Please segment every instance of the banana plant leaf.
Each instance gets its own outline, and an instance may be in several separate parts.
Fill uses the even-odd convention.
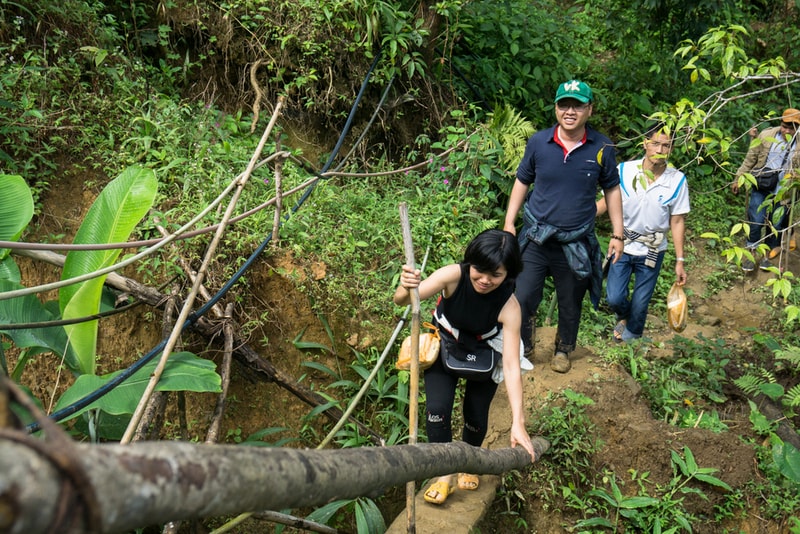
[[[184,391],[221,393],[221,377],[217,374],[214,362],[203,359],[190,352],[178,352],[170,355],[162,376],[156,387],[156,391]],[[91,409],[99,409],[111,415],[120,415],[133,414],[148,384],[159,357],[155,357],[130,377],[98,400],[72,415],[63,421],[71,419]],[[55,409],[57,411],[98,390],[122,372],[118,371],[102,376],[85,374],[78,377],[75,382],[60,398]]]
[[[32,219],[34,208],[33,198],[29,187],[23,178],[18,175],[12,175],[0,174],[0,240],[7,241],[16,241]],[[10,249],[0,249],[0,261],[8,256]]]
[[[153,170],[132,165],[105,187],[89,210],[74,239],[74,243],[81,244],[124,242],[151,207],[157,192],[157,181]],[[62,317],[66,319],[89,316],[98,312],[103,285],[106,275],[61,288],[59,292],[59,301]],[[81,374],[94,374],[96,366],[95,359],[98,321],[89,321],[65,327],[78,359]],[[62,280],[93,272],[113,264],[122,251],[118,250],[70,251],[67,255],[62,273]]]
[[[51,326],[44,328],[10,329],[4,329],[0,326],[0,333],[5,334],[20,348],[27,348],[32,353],[51,351],[60,357],[64,356],[67,367],[74,372],[78,367],[76,356],[69,346],[66,332],[62,326]],[[58,316],[49,312],[34,294],[0,301],[0,325],[43,322],[58,319]],[[0,279],[0,292],[16,290],[22,288],[21,284],[7,280]]]
[[[21,281],[21,274],[18,267],[13,258],[9,255],[8,255],[0,261],[0,279],[6,280],[18,283]]]

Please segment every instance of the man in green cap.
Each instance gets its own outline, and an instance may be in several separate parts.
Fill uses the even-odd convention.
[[[587,83],[577,80],[571,80],[559,85],[555,99],[556,125],[536,133],[527,142],[525,153],[517,171],[505,218],[504,230],[516,234],[516,217],[524,205],[523,226],[519,236],[524,267],[516,281],[516,295],[522,309],[521,334],[526,353],[531,354],[533,347],[533,319],[541,302],[546,276],[552,276],[558,301],[558,329],[554,353],[549,367],[556,372],[565,373],[572,367],[569,356],[576,346],[583,298],[588,290],[595,306],[599,302],[602,286],[602,254],[595,232],[596,201],[598,186],[603,192],[612,226],[607,255],[613,262],[622,257],[624,240],[621,196],[614,146],[608,138],[590,127],[587,123],[593,111],[593,92]]]

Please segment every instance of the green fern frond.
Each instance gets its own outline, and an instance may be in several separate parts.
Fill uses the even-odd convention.
[[[747,394],[750,395],[756,395],[760,393],[760,387],[769,381],[762,376],[751,373],[748,373],[738,378],[733,380],[734,384]]]
[[[753,372],[748,373],[733,381],[735,384],[747,394],[752,396],[765,395],[774,401],[776,401],[784,396],[785,392],[783,386],[777,383],[774,373],[765,369],[761,368]]]
[[[792,388],[785,394],[784,399],[785,404],[787,404],[792,407],[800,407],[800,383]]]
[[[496,107],[487,126],[488,131],[492,141],[489,142],[502,148],[502,155],[500,163],[507,172],[514,172],[521,161],[528,138],[536,131],[532,123],[526,119],[509,105],[501,107]]]
[[[773,372],[765,369],[761,368],[758,370],[764,380],[769,383],[773,384],[777,382],[777,380]]]
[[[789,346],[784,349],[779,351],[776,351],[775,355],[776,359],[785,360],[790,364],[794,371],[800,372],[800,347],[794,346]]]

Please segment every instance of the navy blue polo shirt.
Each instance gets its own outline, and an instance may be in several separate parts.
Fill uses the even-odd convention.
[[[522,184],[535,185],[527,201],[532,214],[540,221],[566,231],[573,231],[593,221],[596,215],[596,200],[598,189],[610,189],[620,184],[614,147],[611,140],[587,125],[584,143],[565,156],[564,149],[554,139],[556,125],[535,133],[528,140],[523,158],[517,170],[517,178]]]

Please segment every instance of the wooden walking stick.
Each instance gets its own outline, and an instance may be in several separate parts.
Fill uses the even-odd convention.
[[[420,304],[418,288],[414,288],[410,292],[412,309],[411,332],[410,390],[409,395],[409,444],[416,444],[418,433],[419,359]],[[407,264],[415,268],[415,263],[412,239],[406,203],[401,201],[399,207],[406,261]],[[406,485],[407,533],[416,534],[415,513],[415,483],[412,479]]]

